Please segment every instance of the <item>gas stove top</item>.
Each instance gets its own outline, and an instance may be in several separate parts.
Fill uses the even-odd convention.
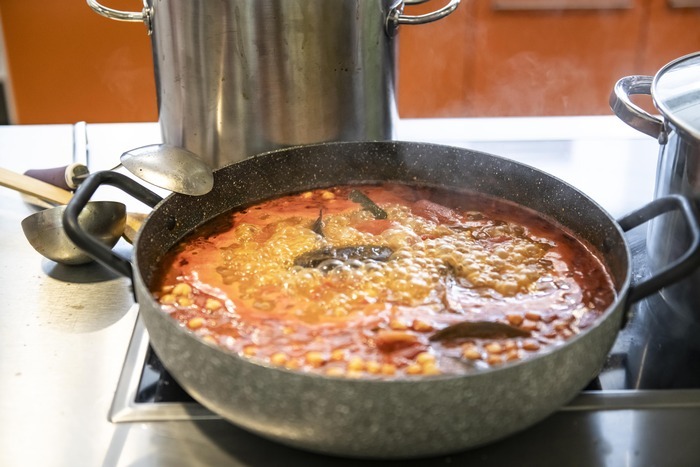
[[[670,407],[689,406],[700,407],[700,341],[696,338],[700,333],[700,321],[692,316],[692,310],[675,309],[666,303],[659,294],[655,294],[631,306],[626,321],[599,375],[591,381],[581,394],[560,410],[602,410],[645,407]],[[110,415],[112,422],[123,422],[169,420],[195,420],[218,419],[217,415],[198,404],[168,373],[149,344],[147,332],[139,319],[136,325]],[[645,229],[641,227],[628,232],[627,237],[633,255],[634,281],[649,275],[645,241]]]

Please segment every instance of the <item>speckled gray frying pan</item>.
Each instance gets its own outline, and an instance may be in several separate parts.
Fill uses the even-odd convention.
[[[173,195],[163,200],[139,185],[112,173],[97,173],[85,182],[69,205],[64,224],[73,241],[109,267],[132,278],[141,314],[156,352],[175,379],[200,403],[245,429],[285,444],[322,453],[363,458],[407,458],[451,453],[497,440],[538,422],[574,397],[600,370],[618,332],[627,304],[655,291],[695,265],[685,257],[684,262],[642,284],[630,285],[630,253],[622,233],[659,212],[680,206],[687,217],[693,217],[692,206],[682,198],[666,198],[616,223],[600,206],[566,183],[533,168],[491,155],[453,147],[403,142],[375,142],[371,143],[332,143],[291,148],[256,156],[216,171],[214,190],[201,197]],[[617,299],[594,326],[563,344],[537,357],[462,376],[442,376],[404,380],[343,379],[291,371],[252,361],[201,341],[161,311],[148,289],[160,258],[187,233],[214,216],[232,208],[287,193],[340,184],[389,180],[466,188],[511,200],[539,211],[563,224],[599,249],[616,283]],[[119,186],[154,207],[135,242],[134,265],[96,244],[81,232],[74,218],[101,182]],[[697,251],[699,227],[694,219]]]

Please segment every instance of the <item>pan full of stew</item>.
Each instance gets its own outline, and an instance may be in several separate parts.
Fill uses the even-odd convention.
[[[246,430],[290,446],[343,457],[401,459],[446,454],[489,443],[532,426],[571,400],[600,371],[630,304],[689,274],[700,263],[700,230],[695,204],[680,196],[661,198],[617,221],[583,193],[551,175],[501,157],[455,147],[409,142],[350,142],[300,146],[262,154],[215,171],[214,190],[203,196],[172,195],[163,200],[134,181],[113,172],[98,172],[85,181],[67,208],[64,225],[72,240],[103,264],[130,278],[154,350],[173,377],[201,404]],[[100,184],[116,185],[154,208],[134,243],[133,262],[95,243],[77,224],[77,215]],[[652,277],[632,284],[630,252],[623,233],[670,209],[681,211],[695,240],[682,257]]]

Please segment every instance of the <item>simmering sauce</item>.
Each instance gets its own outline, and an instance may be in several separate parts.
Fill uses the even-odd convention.
[[[338,377],[390,378],[471,372],[536,355],[564,342],[592,324],[614,300],[614,284],[596,253],[564,228],[524,207],[469,192],[388,183],[380,185],[339,186],[281,197],[218,216],[185,238],[165,259],[152,289],[164,312],[204,340],[257,361],[301,371],[310,371]],[[446,338],[438,338],[437,331],[464,321],[473,323]]]

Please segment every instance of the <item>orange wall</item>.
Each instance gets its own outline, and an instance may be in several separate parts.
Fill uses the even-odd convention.
[[[88,122],[157,121],[153,71],[149,37],[143,24],[116,22],[99,16],[89,8],[84,0],[0,0],[0,12],[5,40],[8,67],[16,112],[16,123],[24,124]],[[141,4],[139,0],[104,3],[115,8],[140,10]]]
[[[411,26],[403,25],[399,31],[398,84],[399,112],[402,117],[437,117],[611,114],[606,100],[617,78],[633,74],[654,74],[662,65],[675,58],[700,49],[700,8],[669,9],[667,0],[633,0],[634,8],[621,10],[495,11],[490,0],[464,0],[453,15],[431,24]],[[0,0],[0,9],[17,118],[14,123],[69,123],[82,120],[90,122],[157,121],[157,111],[149,36],[143,24],[118,22],[96,15],[83,0]],[[407,14],[417,14],[442,6],[446,1],[436,0],[405,9]],[[113,8],[139,10],[140,0],[104,1]]]
[[[475,76],[473,72],[476,56],[476,31],[475,25],[477,1],[473,0],[462,0],[456,11],[447,17],[435,22],[421,25],[402,25],[398,32],[399,43],[398,66],[399,70],[398,91],[399,112],[402,117],[425,116],[457,116],[462,114],[465,109],[471,108],[475,97],[473,93]],[[404,9],[406,14],[415,15],[425,13],[435,9],[435,1],[423,5]]]
[[[630,9],[501,11],[493,9],[491,0],[463,0],[457,11],[451,16],[429,25],[402,28],[400,33],[399,112],[402,117],[441,117],[611,114],[607,101],[615,82],[621,77],[640,74],[653,75],[663,65],[680,56],[700,50],[700,8],[671,9],[667,0],[632,0]],[[420,6],[420,12],[434,8],[433,1]]]

